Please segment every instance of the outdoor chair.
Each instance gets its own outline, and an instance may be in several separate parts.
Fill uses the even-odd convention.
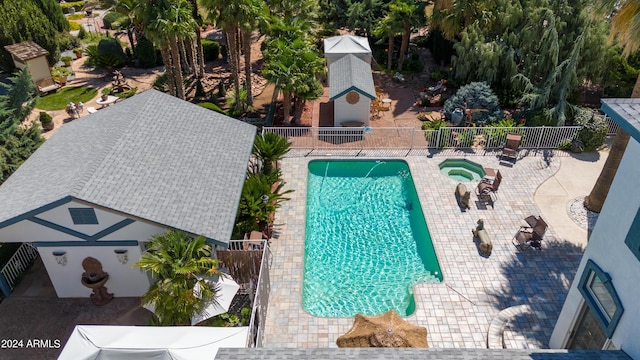
[[[503,157],[513,158],[515,163],[517,161],[518,151],[519,146],[522,139],[522,135],[518,134],[507,134],[506,139],[506,145],[502,148],[502,152],[500,156],[500,160]]]
[[[547,223],[539,216],[530,216],[525,219],[529,226],[521,226],[517,233],[514,236],[515,243],[522,249],[526,248],[526,244],[534,248],[541,249],[541,243],[548,227]]]
[[[262,232],[258,231],[251,231],[250,234],[245,234],[244,238],[243,247],[244,250],[258,250],[262,249],[264,242],[263,244],[263,239],[265,239]]]
[[[502,180],[502,176],[499,170],[496,170],[495,174],[495,178],[491,181],[490,179],[486,178],[482,179],[478,184],[476,188],[476,194],[479,200],[487,202],[488,198],[492,203],[493,201],[492,195],[495,196],[498,191],[500,185]]]

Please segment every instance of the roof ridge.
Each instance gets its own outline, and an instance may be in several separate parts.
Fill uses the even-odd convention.
[[[100,153],[92,163],[87,167],[86,171],[70,188],[69,194],[80,199],[79,195],[82,191],[85,185],[93,176],[107,157],[113,150],[114,146],[131,127],[137,118],[137,113],[139,113],[140,109],[148,104],[148,99],[144,104],[144,105],[136,107],[136,110],[129,112],[131,121],[127,122],[127,126],[121,126],[119,131],[111,132],[112,135]],[[137,96],[143,95],[142,93]]]

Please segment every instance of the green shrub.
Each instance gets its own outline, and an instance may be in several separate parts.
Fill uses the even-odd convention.
[[[53,121],[51,115],[50,115],[46,112],[39,112],[39,120],[43,125],[49,123],[50,123]]]
[[[498,99],[486,82],[473,82],[462,87],[450,98],[444,103],[444,111],[446,118],[450,119],[452,113],[456,108],[469,109],[483,109],[487,112],[476,112],[473,116],[474,121],[479,122],[485,122],[490,123],[502,118],[502,112],[500,108]]]
[[[75,13],[67,16],[67,20],[79,20],[84,18],[85,16],[85,14],[83,13]]]
[[[97,65],[100,66],[119,66],[125,62],[125,55],[121,45],[115,38],[104,38],[98,42],[97,49],[98,56]]]
[[[63,4],[59,4],[64,14],[66,14],[70,13],[69,9],[73,7],[75,11],[78,11],[83,8],[84,4],[84,1],[77,1],[73,2],[67,2]]]
[[[576,140],[582,143],[582,147],[583,151],[593,151],[599,148],[604,143],[608,129],[608,125],[604,117],[587,108],[579,108],[574,115],[573,122],[577,125],[581,127],[576,136]]]
[[[73,36],[68,33],[63,33],[65,34],[60,34],[59,39],[59,48],[62,50],[70,50],[76,47],[80,46],[81,42],[80,41],[77,37]]]
[[[439,119],[437,120],[431,121],[427,121],[423,122],[421,126],[422,130],[437,130],[441,128],[442,127],[447,127],[447,123],[444,121]]]
[[[403,71],[414,73],[419,73],[423,71],[424,67],[422,63],[419,58],[417,60],[413,55],[409,58],[405,60],[403,64]]]
[[[87,32],[83,25],[81,26],[78,33],[77,37],[80,39],[85,39],[87,35]]]
[[[119,29],[119,26],[118,28],[114,27],[114,23],[118,22],[118,26],[125,23],[127,20],[128,22],[128,17],[122,14],[115,12],[107,12],[109,13],[105,14],[103,18],[104,26],[109,29]]]
[[[204,58],[205,61],[210,61],[217,60],[219,56],[220,52],[220,46],[218,42],[212,40],[206,39],[202,39],[202,43]]]
[[[81,26],[82,27],[79,23],[71,21],[70,23],[69,21],[69,27],[71,31],[80,30]]]
[[[226,114],[222,109],[215,104],[208,102],[205,102],[196,104],[204,108],[215,111],[222,114]]]
[[[155,66],[156,62],[156,52],[152,43],[146,38],[143,37],[137,40],[136,49],[137,63],[139,67],[146,68],[150,68]]]
[[[518,116],[520,118],[524,118],[526,126],[532,127],[543,126],[555,126],[556,122],[549,111],[550,110],[544,109],[539,109],[534,111],[526,110],[519,113]]]
[[[572,146],[572,140],[570,139],[563,139],[558,146],[558,149],[561,150],[571,150]]]

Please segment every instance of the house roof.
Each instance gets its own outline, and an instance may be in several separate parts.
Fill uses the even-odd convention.
[[[640,142],[640,98],[610,98],[610,99],[601,99],[602,106],[602,110],[627,132],[632,137],[637,141]]]
[[[256,127],[154,90],[149,90],[140,94],[63,126],[32,155],[0,188],[0,228],[19,220],[22,215],[66,198],[77,199],[158,224],[204,236],[214,241],[226,244],[230,238],[256,131]]]
[[[372,100],[376,98],[375,88],[371,71],[370,64],[360,59],[354,55],[350,54],[337,60],[330,65],[329,74],[330,102],[342,96],[351,91],[356,91],[368,97]]]
[[[324,39],[324,54],[345,53],[371,53],[371,49],[369,45],[367,37],[362,37],[350,35],[343,35],[339,36],[335,36],[330,38]]]
[[[45,56],[49,54],[49,52],[31,40],[11,45],[4,46],[5,49],[17,60],[23,63],[27,61],[41,56]]]

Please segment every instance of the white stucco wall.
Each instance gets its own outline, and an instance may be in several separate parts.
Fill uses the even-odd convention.
[[[105,285],[110,293],[117,297],[139,297],[147,290],[150,284],[148,276],[137,268],[132,268],[133,264],[139,260],[141,253],[139,246],[97,246],[93,247],[76,246],[72,247],[39,247],[38,250],[58,296],[62,298],[73,297],[89,297],[93,291],[80,283],[83,272],[82,261],[87,257],[94,257],[102,263],[103,270],[109,274],[109,279]],[[58,264],[54,255],[55,251],[66,251],[67,264],[63,266]],[[126,249],[128,260],[126,264],[120,263],[114,250]]]
[[[359,121],[364,123],[364,126],[369,126],[371,100],[367,97],[361,94],[358,103],[351,105],[346,100],[346,94],[334,100],[334,126],[339,127],[343,122],[352,121]]]
[[[37,218],[65,227],[89,236],[93,235],[114,225],[126,219],[125,217],[109,211],[94,208],[98,224],[91,224],[79,225],[73,224],[68,208],[86,208],[90,206],[72,201],[36,215]],[[44,226],[29,220],[23,220],[0,230],[0,242],[48,242],[71,241],[86,241],[81,238]],[[121,241],[125,240],[146,241],[153,236],[167,231],[163,227],[143,222],[137,221],[103,237],[98,241]]]
[[[640,319],[640,285],[640,262],[624,243],[627,234],[640,205],[640,144],[632,138],[628,145],[596,225],[593,230],[589,242],[548,345],[552,348],[563,348],[567,346],[568,336],[575,322],[583,300],[577,286],[587,260],[592,259],[602,270],[610,275],[612,283],[625,310],[611,339],[616,347],[623,350],[632,358],[640,359],[640,343],[638,339]]]

